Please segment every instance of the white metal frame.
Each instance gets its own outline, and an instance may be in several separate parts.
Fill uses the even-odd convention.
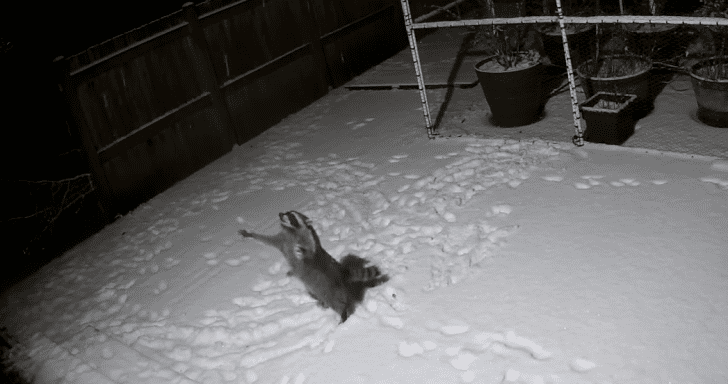
[[[610,23],[633,24],[638,23],[661,24],[719,26],[728,26],[728,19],[717,18],[667,16],[609,16],[575,17],[562,16],[561,0],[556,0],[558,16],[538,16],[514,18],[499,18],[430,22],[413,22],[410,14],[409,0],[401,0],[401,4],[419,89],[428,137],[433,140],[437,135],[433,129],[417,45],[414,30],[421,29],[473,26],[531,23],[536,24],[559,23],[561,29],[571,97],[575,131],[576,131],[573,141],[576,145],[583,145],[583,135],[576,96],[573,72],[565,29],[565,24],[595,24]],[[436,11],[417,19],[417,21],[426,19],[440,12]],[[442,8],[446,9],[465,1],[458,0]]]

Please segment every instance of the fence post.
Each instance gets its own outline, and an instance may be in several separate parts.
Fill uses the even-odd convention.
[[[98,192],[98,204],[102,217],[102,225],[108,224],[113,221],[114,215],[118,213],[116,209],[116,200],[98,155],[98,151],[91,139],[90,131],[91,127],[85,124],[84,117],[77,94],[78,90],[78,84],[70,75],[69,62],[62,56],[58,56],[53,60],[54,76],[60,91],[66,104],[64,120],[70,125],[74,125],[81,139],[83,150],[89,167],[91,171],[91,178]]]
[[[300,5],[304,18],[303,25],[306,30],[314,64],[316,68],[317,86],[318,86],[316,98],[320,97],[328,93],[329,84],[332,84],[328,70],[324,52],[320,37],[320,33],[316,19],[315,10],[312,8],[310,0],[300,0]]]
[[[219,86],[218,78],[215,73],[209,53],[209,48],[202,29],[199,23],[198,15],[196,6],[192,2],[188,2],[182,5],[185,18],[188,24],[192,42],[191,47],[188,51],[191,56],[194,71],[201,82],[202,90],[210,93],[212,104],[218,115],[227,136],[229,146],[226,151],[230,151],[235,143],[239,141],[237,136],[237,130],[233,127],[226,103]]]

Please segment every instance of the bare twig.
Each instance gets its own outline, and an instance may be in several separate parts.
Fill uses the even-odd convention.
[[[47,234],[53,232],[56,222],[64,212],[74,208],[78,211],[81,207],[82,200],[95,190],[89,172],[61,180],[2,180],[9,184],[7,188],[24,191],[31,201],[31,207],[26,209],[29,213],[10,217],[0,218],[0,222],[3,222],[7,225],[19,225],[12,223],[29,222],[24,226],[33,228],[33,233],[23,246],[23,253],[27,254],[33,246]]]

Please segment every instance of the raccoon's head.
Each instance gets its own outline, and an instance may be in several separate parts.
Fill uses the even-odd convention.
[[[311,225],[310,220],[304,215],[295,211],[288,212],[279,214],[281,225],[283,229],[287,232],[292,239],[294,244],[293,251],[297,259],[301,260],[305,258],[313,256],[317,251],[319,244],[319,240],[314,229]]]

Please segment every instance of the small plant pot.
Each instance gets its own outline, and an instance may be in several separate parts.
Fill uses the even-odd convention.
[[[673,24],[628,24],[621,26],[627,31],[628,39],[628,47],[633,54],[651,57],[655,61],[668,61],[680,55],[681,53],[681,45],[676,43],[675,39],[679,31],[679,25]]]
[[[598,92],[579,106],[581,114],[586,122],[586,128],[584,132],[584,140],[596,143],[603,143],[613,145],[620,145],[626,141],[634,132],[634,128],[637,120],[634,113],[635,103],[638,99],[636,95],[632,94],[619,94],[602,92]]]
[[[577,72],[580,78],[581,86],[588,99],[599,92],[626,94],[633,94],[637,96],[634,110],[637,119],[644,117],[654,109],[655,85],[651,72],[652,62],[650,58],[645,56],[623,55],[612,55],[599,58],[597,69],[593,69],[594,59],[589,60],[578,67]]]
[[[728,57],[714,57],[698,62],[691,67],[690,72],[692,82],[698,106],[698,111],[697,116],[702,122],[713,127],[728,128]]]
[[[527,125],[538,121],[543,113],[545,103],[544,96],[544,90],[545,66],[539,62],[526,68],[512,68],[506,71],[487,68],[497,57],[491,56],[475,64],[475,70],[486,99],[491,111],[491,120],[494,125],[504,127],[510,127]]]
[[[567,26],[567,37],[572,65],[576,67],[590,57],[591,53],[591,48],[594,44],[594,25],[577,24],[575,27]],[[566,67],[563,42],[559,26],[551,24],[540,28],[539,29],[545,52],[552,64],[559,66]]]

